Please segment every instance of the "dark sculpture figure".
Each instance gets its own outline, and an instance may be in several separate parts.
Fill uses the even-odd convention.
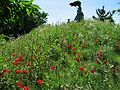
[[[105,9],[104,11],[104,7],[103,5],[102,9],[97,9],[96,12],[98,16],[98,17],[97,19],[94,15],[92,18],[98,20],[103,21],[107,20],[111,22],[115,22],[114,21],[112,17],[115,12],[110,12],[110,11],[106,13]]]
[[[77,7],[76,6],[80,7],[81,3],[80,1],[74,1],[74,2],[69,4],[69,5],[73,6]]]
[[[78,6],[77,14],[74,20],[78,22],[79,22],[84,19],[84,15],[82,11],[81,4],[81,2],[79,1],[74,1],[74,2],[69,4],[69,5],[77,7],[75,6]]]

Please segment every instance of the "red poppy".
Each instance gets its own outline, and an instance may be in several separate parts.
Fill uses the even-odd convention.
[[[98,38],[98,36],[95,37]]]
[[[108,63],[108,60],[105,60],[103,61],[105,65],[106,64]]]
[[[76,55],[76,52],[74,50],[73,54]]]
[[[29,90],[29,89],[26,85],[25,87],[24,85],[23,90]]]
[[[79,70],[82,71],[84,70],[84,67],[80,67]]]
[[[76,59],[79,63],[80,59],[80,58],[76,58]]]
[[[3,71],[6,75],[7,74],[10,73],[10,69],[7,69]]]
[[[23,70],[23,74],[27,74],[27,70]]]
[[[101,63],[99,61],[95,61],[97,62],[95,63],[99,65]]]
[[[17,61],[22,61],[22,58],[20,57],[18,57]]]
[[[50,70],[56,70],[56,66],[52,66],[51,65]]]
[[[36,82],[40,85],[41,85],[45,82],[43,80],[39,80]]]
[[[103,54],[101,52],[97,52],[97,55],[100,56]]]
[[[20,70],[16,70],[16,72],[15,70],[16,74],[20,74]]]
[[[95,42],[99,42],[99,40],[95,40]]]
[[[19,61],[17,61],[17,60],[12,63],[14,65],[18,65]]]
[[[80,57],[80,53],[78,53],[77,56]]]
[[[76,48],[74,47],[71,49],[74,51],[76,51]]]
[[[22,88],[22,83],[21,82],[17,82],[17,86],[19,89]]]
[[[16,57],[17,53],[13,53],[12,56],[15,57]]]
[[[84,74],[87,74],[88,72],[89,71],[84,71]]]
[[[1,74],[0,72],[0,78],[4,77],[3,76],[2,72]]]
[[[26,55],[22,54],[21,57],[22,55],[22,57]]]
[[[31,64],[31,62],[27,62],[27,65],[30,66]]]
[[[69,49],[73,46],[70,44],[66,46],[68,47],[66,48],[70,48]]]
[[[91,70],[91,73],[95,73],[95,70]]]

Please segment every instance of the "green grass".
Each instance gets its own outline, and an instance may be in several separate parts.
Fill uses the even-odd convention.
[[[48,25],[41,27],[36,28],[28,34],[23,36],[21,36],[17,39],[16,40],[12,40],[3,44],[1,44],[0,49],[0,70],[1,74],[0,83],[0,90],[18,90],[22,90],[23,86],[28,86],[30,90],[112,90],[112,89],[116,90],[120,90],[120,34],[120,25],[117,25],[111,24],[107,22],[101,22],[93,21],[87,20],[89,21],[83,21],[79,23],[72,22],[67,24],[55,25]],[[18,57],[22,58],[22,59],[17,65],[13,65],[13,61],[14,62],[19,59]],[[21,82],[23,84],[22,85],[21,89],[17,89],[17,82]],[[42,80],[45,82],[38,85],[37,80]],[[16,74],[15,70],[21,70],[20,74]],[[23,74],[22,70],[27,70],[27,74]],[[28,66],[27,64],[28,62],[32,63]],[[5,70],[10,70],[10,72],[5,72]]]

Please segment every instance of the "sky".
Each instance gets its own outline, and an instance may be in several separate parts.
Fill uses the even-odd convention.
[[[76,7],[72,7],[68,4],[74,1],[76,0],[35,0],[33,3],[39,6],[44,11],[47,13],[48,13],[48,17],[47,21],[48,19],[47,23],[50,24],[54,24],[58,23],[67,22],[68,19],[70,19],[70,21],[73,21],[77,13],[77,9]],[[96,9],[100,8],[101,9],[103,5],[105,6],[105,10],[108,11],[112,11],[114,9],[120,8],[120,5],[116,3],[120,2],[118,1],[120,0],[80,0],[81,2],[82,11],[84,14],[84,18],[87,19],[92,18],[93,15],[97,17],[96,13]],[[120,19],[118,15],[116,13],[113,17],[113,19],[117,22],[115,23],[120,23]]]

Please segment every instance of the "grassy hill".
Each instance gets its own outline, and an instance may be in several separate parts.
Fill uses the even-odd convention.
[[[28,88],[31,90],[114,90],[120,90],[120,25],[111,24],[107,22],[87,21],[83,21],[79,23],[72,22],[67,24],[55,25],[48,25],[41,27],[36,28],[28,34],[20,37],[16,40],[12,40],[1,45],[0,50],[0,90],[22,90],[22,88]],[[23,90],[29,90],[25,89]]]

